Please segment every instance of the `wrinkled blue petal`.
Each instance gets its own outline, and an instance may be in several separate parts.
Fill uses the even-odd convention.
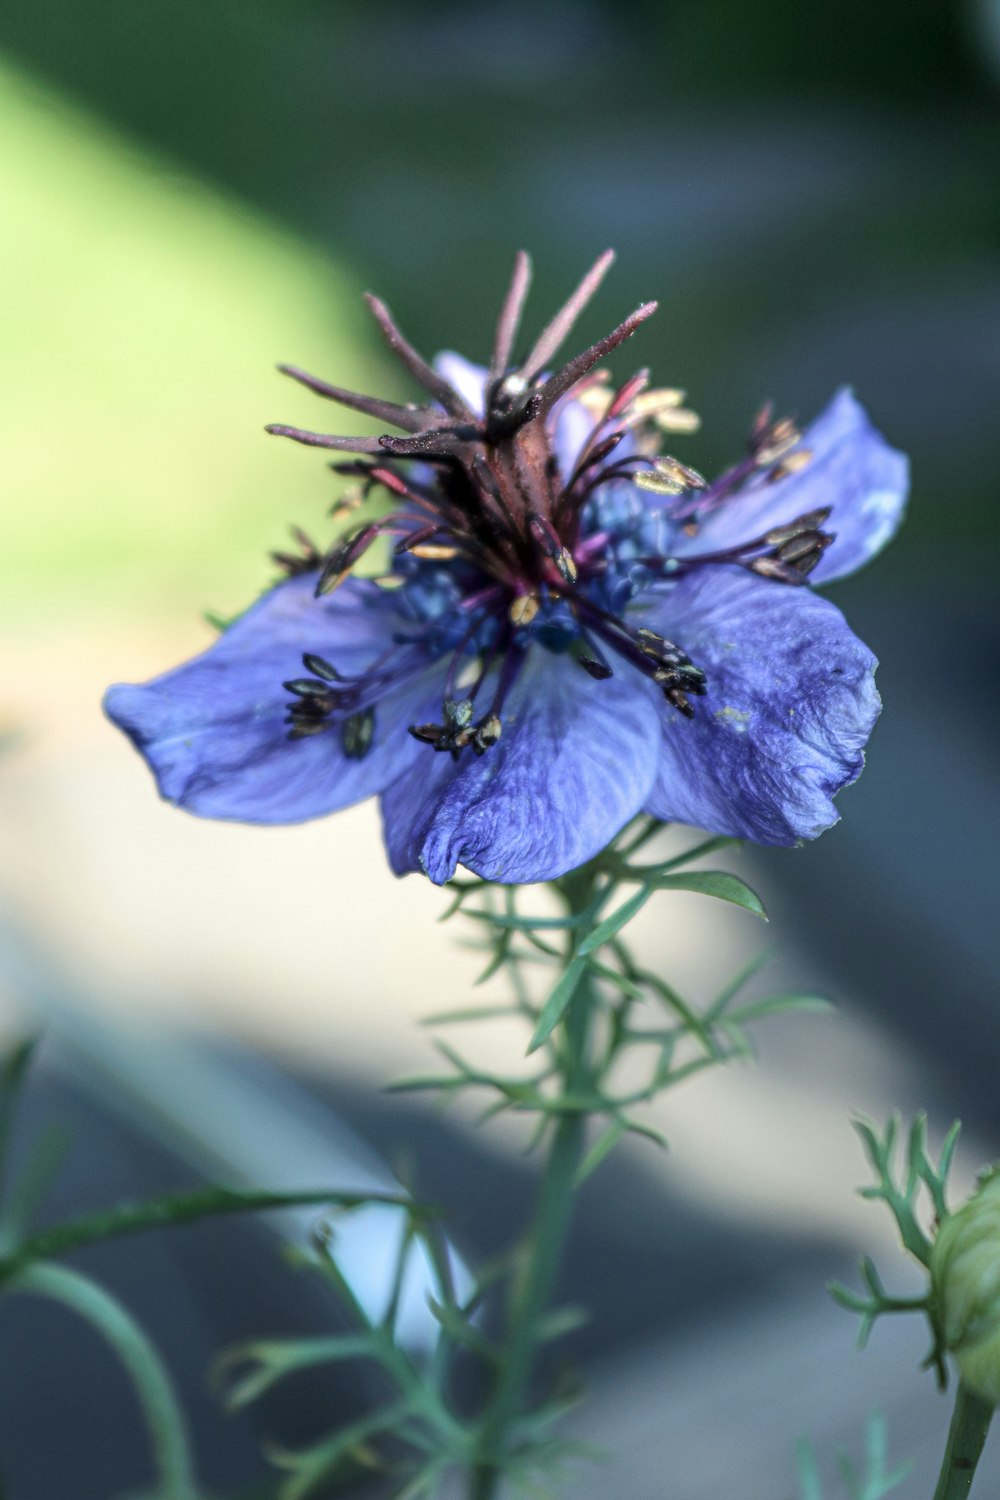
[[[150,766],[163,797],[200,816],[263,824],[300,822],[337,810],[378,792],[420,758],[421,750],[406,729],[440,699],[442,669],[423,668],[377,702],[372,746],[362,760],[346,757],[337,727],[307,738],[290,741],[284,715],[290,699],[281,682],[304,675],[303,652],[329,658],[342,674],[360,674],[390,643],[395,617],[390,595],[367,584],[348,579],[331,597],[314,600],[315,574],[279,584],[229,627],[205,653],[145,685],[114,685],[105,696],[105,711],[129,735]]]
[[[681,645],[708,677],[707,696],[695,699],[696,717],[689,721],[665,705],[662,715],[659,771],[645,810],[655,816],[770,845],[787,845],[816,836],[839,818],[831,798],[862,772],[865,746],[881,706],[874,683],[875,657],[853,634],[836,606],[805,588],[776,584],[731,567],[692,574],[641,614],[642,622]]]
[[[823,583],[853,572],[865,564],[891,539],[901,522],[908,491],[908,460],[885,442],[851,392],[843,388],[804,433],[801,445],[813,453],[809,465],[785,479],[770,484],[758,477],[704,518],[694,538],[679,536],[671,549],[676,557],[720,550],[748,541],[807,512],[829,506],[833,513],[824,528],[837,534],[809,579],[813,583]]]
[[[554,879],[595,856],[645,803],[656,771],[659,727],[657,706],[635,669],[623,666],[620,675],[601,683],[590,678],[572,657],[533,647],[504,709],[502,739],[479,760],[466,753],[456,765],[447,755],[427,750],[427,763],[397,780],[382,797],[385,838],[391,864],[397,875],[422,870],[437,884],[449,880],[460,863],[484,878],[507,883],[530,883]]]

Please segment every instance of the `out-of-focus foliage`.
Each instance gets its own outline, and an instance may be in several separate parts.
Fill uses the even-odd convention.
[[[299,470],[291,503],[289,455],[260,430],[276,412],[306,414],[309,402],[273,372],[276,355],[323,363],[334,346],[339,367],[361,385],[371,378],[357,349],[359,317],[345,291],[345,277],[327,255],[299,244],[273,224],[135,151],[5,66],[0,76],[0,131],[10,147],[0,162],[0,277],[5,288],[0,360],[3,424],[4,545],[0,552],[0,576],[7,609],[28,596],[40,610],[64,596],[151,596],[169,589],[225,607],[239,607],[266,578],[261,554],[283,541],[290,519],[319,525],[333,485],[320,466]]]
[[[536,252],[540,300],[555,300],[580,255],[611,241],[623,254],[615,290],[623,308],[641,296],[662,295],[666,310],[642,350],[663,378],[690,385],[709,433],[736,430],[766,394],[814,412],[840,380],[851,379],[920,474],[940,473],[948,491],[948,535],[959,540],[994,528],[989,472],[1000,459],[993,402],[1000,358],[988,333],[1000,312],[994,254],[1000,227],[1000,120],[984,0],[804,7],[789,0],[694,0],[526,4],[327,0],[136,0],[6,6],[0,20],[0,49],[157,156],[125,158],[111,137],[56,147],[53,131],[80,131],[71,115],[42,124],[5,88],[10,167],[49,200],[18,253],[34,262],[44,237],[50,264],[68,235],[79,248],[76,327],[109,321],[107,304],[93,302],[92,257],[122,286],[121,316],[136,321],[132,395],[104,369],[87,383],[101,409],[133,410],[157,391],[157,434],[171,432],[172,402],[198,401],[199,418],[178,448],[218,465],[214,512],[227,537],[248,538],[246,475],[264,468],[301,493],[309,480],[246,439],[257,413],[290,410],[264,383],[272,358],[308,356],[341,379],[353,376],[336,282],[324,276],[322,260],[163,173],[162,161],[239,197],[337,257],[346,256],[393,301],[420,342],[483,355],[492,300],[519,242]],[[208,443],[209,412],[228,392],[243,417]],[[904,548],[940,532],[940,513],[918,505]],[[711,468],[727,460],[702,437],[683,455]],[[31,320],[36,338],[67,315],[49,300]],[[124,442],[106,492],[132,474]],[[308,319],[316,335],[289,352],[289,332]],[[163,263],[148,268],[151,244],[163,244]],[[156,323],[175,329],[161,354]],[[199,361],[207,365],[198,391],[190,378]],[[187,326],[200,338],[177,350]],[[9,210],[21,222],[16,183]]]

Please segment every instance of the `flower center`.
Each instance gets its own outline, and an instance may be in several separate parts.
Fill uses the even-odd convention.
[[[381,488],[397,502],[391,514],[356,527],[322,560],[306,538],[302,558],[276,555],[288,571],[318,570],[317,596],[337,588],[379,536],[393,540],[393,582],[399,585],[400,625],[391,647],[360,678],[346,678],[318,655],[303,658],[309,676],[288,682],[290,733],[296,737],[338,726],[346,755],[363,757],[373,742],[376,699],[434,658],[449,653],[440,723],[416,724],[410,732],[439,751],[484,753],[501,737],[504,705],[531,645],[572,653],[583,669],[598,680],[614,675],[609,656],[625,662],[651,680],[682,715],[693,717],[691,698],[706,692],[706,677],[678,644],[626,622],[625,607],[638,589],[701,567],[732,563],[778,582],[803,583],[832,538],[820,529],[829,512],[816,511],[727,552],[670,557],[669,541],[691,518],[724,503],[749,476],[766,471],[774,478],[807,460],[794,427],[761,413],[745,459],[713,486],[674,459],[658,457],[655,429],[688,431],[696,420],[683,409],[681,392],[650,390],[644,372],[613,392],[596,366],[650,316],[657,304],[645,303],[602,339],[551,372],[548,367],[610,265],[610,252],[598,261],[519,363],[511,360],[528,285],[528,260],[521,255],[498,321],[481,414],[408,344],[380,300],[367,298],[386,343],[432,398],[424,404],[401,405],[343,390],[292,367],[284,371],[320,395],[390,423],[405,434],[347,438],[276,425],[268,430],[300,442],[355,455],[332,467],[359,480],[359,500]],[[590,411],[593,421],[587,438],[568,459],[555,438],[569,393],[576,411]],[[659,511],[635,497],[634,484],[666,498]]]

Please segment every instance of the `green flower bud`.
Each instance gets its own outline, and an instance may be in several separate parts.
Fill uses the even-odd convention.
[[[1000,1167],[992,1169],[981,1181],[976,1193],[956,1212],[944,1219],[932,1247],[930,1267],[937,1325],[943,1344],[952,1354],[963,1381],[983,1399],[1000,1406]]]

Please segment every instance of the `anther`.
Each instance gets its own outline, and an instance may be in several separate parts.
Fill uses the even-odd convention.
[[[291,531],[293,539],[300,550],[296,553],[281,551],[270,552],[270,559],[290,577],[295,577],[319,567],[322,561],[322,555],[310,537],[300,527],[292,526]]]
[[[802,515],[785,526],[772,529],[763,537],[766,545],[779,546],[809,532],[817,531],[829,517],[832,512],[832,507],[825,507]]]
[[[330,689],[326,683],[312,678],[306,678],[286,681],[282,684],[286,691],[303,698],[330,698]]]
[[[571,553],[562,544],[559,537],[551,523],[536,511],[528,515],[528,525],[530,533],[539,545],[545,556],[552,561],[563,580],[568,583],[576,582],[577,568]]]
[[[458,700],[446,699],[443,706],[445,720],[449,727],[458,730],[464,730],[471,722],[474,711],[473,702],[469,699]]]
[[[575,658],[588,674],[596,680],[606,680],[614,675],[612,669],[607,663],[580,651]]]
[[[458,555],[458,548],[444,544],[422,544],[410,549],[411,554],[419,559],[427,561],[445,561],[453,559]]]
[[[364,492],[361,485],[352,485],[339,496],[330,507],[329,514],[332,518],[338,518],[359,508],[364,500]]]
[[[533,594],[523,594],[514,598],[509,606],[508,615],[511,624],[518,628],[522,628],[531,624],[539,612],[540,602],[537,596]]]
[[[379,534],[379,526],[372,522],[343,542],[331,552],[317,582],[315,593],[317,598],[332,592],[343,582],[355,564]]]
[[[577,567],[572,555],[568,549],[563,546],[554,561],[557,569],[564,581],[571,584],[577,580]]]
[[[805,582],[805,576],[802,571],[791,566],[770,555],[765,555],[752,560],[748,565],[751,570],[761,576],[772,580],[797,585]]]
[[[762,434],[760,440],[753,448],[753,456],[758,467],[768,467],[786,456],[801,439],[801,434],[793,421],[788,417],[774,424]]]
[[[820,537],[814,533],[807,533],[789,540],[778,549],[778,557],[782,562],[795,563],[805,558],[817,550],[822,550]]]
[[[303,664],[310,673],[331,682],[339,680],[339,674],[334,666],[323,658],[313,653],[305,653],[302,658]]]
[[[706,488],[706,481],[699,473],[671,457],[666,456],[657,459],[652,469],[637,471],[633,479],[639,487],[659,494],[679,495],[689,490]]]
[[[502,723],[499,717],[493,714],[483,721],[475,731],[472,741],[472,747],[476,756],[481,756],[500,739],[502,731]]]
[[[784,479],[804,469],[812,460],[813,455],[810,449],[798,449],[790,453],[779,463],[775,467],[768,476],[768,482],[776,482]]]
[[[375,711],[369,708],[347,717],[341,725],[341,740],[345,755],[349,758],[359,760],[367,755],[372,745],[375,726]]]
[[[296,719],[293,723],[288,733],[288,738],[294,740],[318,734],[325,731],[328,727],[325,719],[302,720]]]

